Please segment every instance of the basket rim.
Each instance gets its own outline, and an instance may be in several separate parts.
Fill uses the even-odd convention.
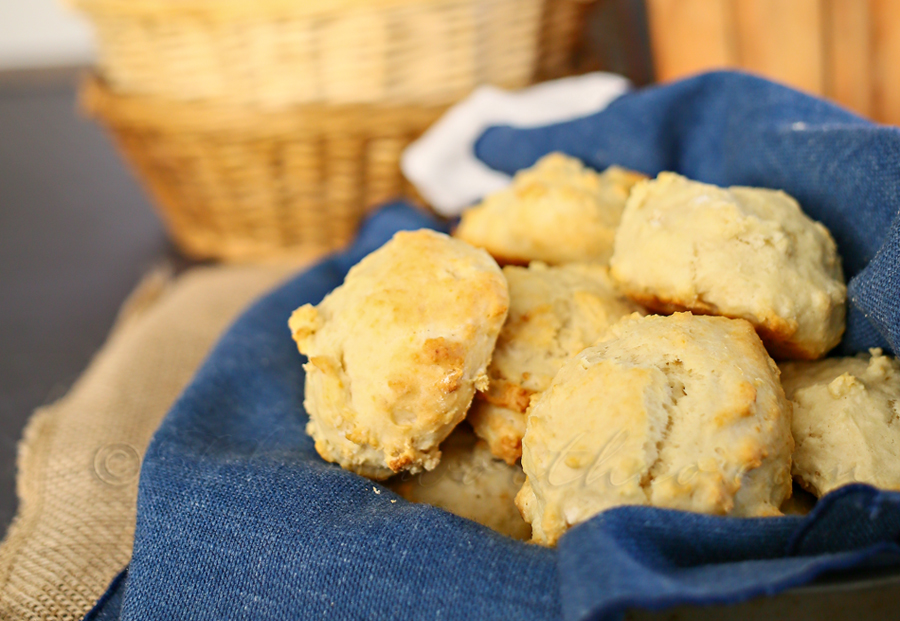
[[[449,0],[257,0],[250,2],[246,0],[62,0],[74,8],[90,13],[123,17],[144,17],[156,19],[166,19],[174,17],[188,17],[210,19],[260,18],[271,16],[311,17],[335,14],[355,9],[382,10],[406,6],[445,3]],[[478,0],[455,0],[473,3]]]
[[[450,105],[332,104],[299,104],[274,110],[225,102],[173,100],[150,95],[116,93],[96,72],[90,72],[82,80],[79,96],[79,107],[88,117],[99,118],[116,125],[167,133],[230,133],[260,136],[276,136],[301,132],[317,134],[337,132],[383,134],[386,127],[393,133],[417,130],[436,121]]]

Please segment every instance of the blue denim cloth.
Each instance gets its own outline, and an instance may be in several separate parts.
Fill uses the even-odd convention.
[[[321,461],[304,431],[302,360],[285,327],[290,311],[305,302],[315,303],[341,282],[348,268],[399,230],[441,226],[429,217],[399,202],[370,217],[353,247],[295,278],[251,307],[224,336],[156,433],[142,464],[132,562],[87,618],[95,620],[346,619],[617,619],[625,608],[735,602],[803,584],[828,571],[900,563],[900,495],[854,484],[828,495],[809,516],[760,519],[722,518],[643,507],[613,508],[570,530],[554,550],[517,542],[433,507],[406,503],[384,487]],[[542,130],[491,129],[478,144],[478,155],[499,169],[514,171],[555,148],[575,154],[599,168],[614,162],[651,173],[669,168],[706,181],[781,187],[798,197],[807,211],[833,228],[852,282],[851,327],[841,347],[847,352],[900,339],[900,225],[897,220],[900,189],[898,130],[872,125],[828,104],[755,78],[722,72],[627,95],[594,117]]]

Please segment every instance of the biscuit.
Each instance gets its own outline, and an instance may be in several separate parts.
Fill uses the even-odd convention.
[[[442,459],[433,471],[420,473],[416,475],[399,475],[388,483],[389,487],[409,501],[434,505],[459,516],[472,520],[510,537],[521,540],[529,540],[531,532],[530,524],[524,521],[516,507],[514,500],[524,481],[524,474],[519,466],[512,466],[493,458],[486,444],[478,439],[467,425],[461,424],[441,445]]]
[[[790,457],[793,445],[790,433],[790,407],[778,380],[778,370],[748,321],[680,313],[669,316],[631,316],[613,325],[595,346],[586,349],[564,364],[549,388],[531,403],[521,457],[526,481],[516,500],[524,518],[532,525],[534,542],[553,545],[568,528],[608,508],[623,505],[647,505],[720,515],[745,516],[780,515],[778,508],[791,492]]]
[[[796,446],[793,456],[793,475],[804,488],[817,496],[821,496],[838,487],[855,482],[867,483],[880,488],[900,490],[900,363],[897,359],[882,355],[881,349],[872,349],[869,354],[846,358],[831,358],[815,362],[794,362],[781,364],[782,380],[786,394],[793,404],[793,419],[792,428]]]
[[[530,261],[538,260],[551,264],[578,262],[598,262],[606,264],[612,253],[615,230],[619,223],[630,188],[645,176],[613,166],[600,173],[584,167],[579,160],[555,152],[542,158],[531,168],[518,172],[509,187],[489,196],[480,204],[464,212],[454,235],[470,244],[484,248],[502,264],[527,265]]]
[[[835,243],[825,226],[808,218],[793,198],[781,191],[742,187],[722,188],[693,181],[672,173],[662,173],[654,180],[636,185],[629,197],[615,241],[615,250],[610,263],[612,275],[628,296],[654,311],[668,313],[679,310],[747,319],[754,325],[772,356],[781,359],[817,359],[838,343],[844,330],[846,288]]]
[[[565,361],[596,341],[609,326],[624,316],[641,309],[615,291],[605,266],[594,264],[574,264],[558,267],[551,267],[535,261],[527,268],[509,265],[502,270],[509,286],[510,300],[509,314],[498,339],[488,372],[490,383],[488,391],[478,393],[467,418],[478,436],[486,440],[493,454],[511,464],[521,456],[521,440],[525,430],[525,413],[532,397],[546,389]]]
[[[323,458],[366,476],[381,479],[401,471],[433,470],[440,457],[439,444],[464,417],[476,388],[487,388],[486,368],[508,308],[508,290],[501,270],[487,253],[439,233],[423,230],[397,233],[393,239],[351,269],[344,282],[316,307],[307,304],[294,312],[288,324],[301,353],[308,355],[304,405],[309,415],[307,433],[314,438],[316,449]]]

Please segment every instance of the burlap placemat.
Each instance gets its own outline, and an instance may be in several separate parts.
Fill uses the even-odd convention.
[[[140,460],[155,429],[222,331],[250,301],[299,268],[294,266],[196,268],[174,279],[163,267],[147,277],[126,303],[106,344],[64,398],[35,412],[19,445],[17,487],[20,508],[0,548],[0,619],[81,619],[107,588],[108,583],[129,561],[134,531],[136,494]]]

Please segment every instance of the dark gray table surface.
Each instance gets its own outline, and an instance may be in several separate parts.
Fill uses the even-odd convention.
[[[143,274],[162,259],[180,260],[165,238],[160,223],[136,182],[116,154],[108,137],[95,125],[78,114],[75,107],[76,71],[51,72],[45,74],[0,75],[0,326],[0,535],[5,532],[15,512],[15,448],[31,411],[62,396],[103,343],[119,307]],[[680,608],[659,613],[635,611],[628,619],[754,620],[790,618],[794,621],[828,619],[900,619],[900,578],[895,571],[832,576],[815,585],[732,607]]]
[[[103,343],[121,303],[145,271],[170,252],[160,222],[136,182],[116,154],[109,139],[96,125],[79,115],[74,105],[77,70],[34,73],[0,74],[0,309],[0,535],[4,534],[15,512],[15,449],[31,411],[62,396]]]

